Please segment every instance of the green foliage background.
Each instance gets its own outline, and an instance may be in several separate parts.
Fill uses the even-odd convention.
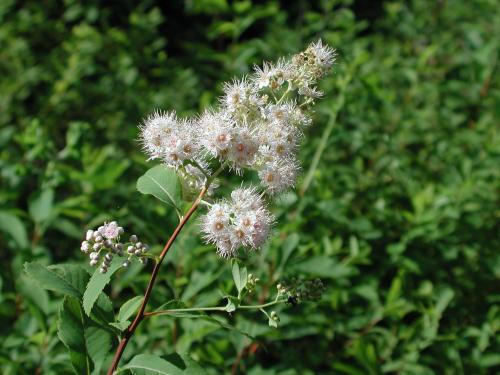
[[[311,1],[231,1],[221,0],[151,1],[0,1],[0,320],[0,367],[2,374],[73,374],[67,351],[57,334],[58,320],[71,320],[77,307],[68,296],[61,311],[62,294],[45,291],[22,272],[24,262],[87,264],[78,247],[85,229],[114,218],[131,231],[136,232],[158,251],[175,224],[176,213],[150,196],[141,196],[135,189],[136,179],[152,166],[141,153],[136,139],[139,120],[156,108],[172,109],[189,116],[216,102],[223,81],[248,72],[252,65],[302,50],[311,41],[320,37],[340,52],[335,72],[322,86],[326,95],[318,107],[315,124],[300,151],[305,175],[310,172],[311,184],[299,181],[298,189],[277,201],[274,210],[278,218],[272,241],[259,255],[248,259],[248,270],[262,279],[254,301],[273,297],[276,280],[284,276],[321,277],[328,287],[321,302],[282,309],[280,329],[271,329],[258,313],[235,314],[227,321],[257,337],[256,341],[201,320],[158,317],[144,321],[125,352],[123,364],[136,354],[187,353],[209,373],[282,374],[491,374],[500,372],[500,167],[499,9],[496,0],[392,1],[333,0]],[[194,223],[182,234],[160,275],[150,306],[158,306],[175,298],[192,305],[216,305],[232,285],[230,266],[199,241]],[[144,291],[149,272],[134,266],[129,271],[115,274],[107,289],[116,313],[123,302]],[[311,161],[323,138],[327,142],[317,165]]]

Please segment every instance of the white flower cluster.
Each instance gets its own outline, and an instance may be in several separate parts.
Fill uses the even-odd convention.
[[[303,134],[302,129],[312,123],[309,113],[311,106],[323,94],[317,88],[317,82],[332,68],[336,55],[334,50],[318,41],[312,44],[304,51],[287,60],[282,58],[276,64],[264,63],[262,68],[256,67],[253,75],[224,84],[224,94],[220,101],[219,109],[206,111],[195,120],[179,120],[174,113],[157,112],[146,119],[141,126],[141,139],[144,150],[151,159],[161,158],[167,166],[177,169],[183,178],[190,180],[190,185],[195,189],[203,185],[205,178],[209,173],[205,159],[212,157],[226,163],[239,174],[245,169],[256,170],[263,186],[269,193],[279,193],[294,185],[299,166],[296,157],[297,146]]]
[[[234,256],[239,248],[242,246],[248,249],[256,249],[263,245],[268,236],[273,219],[271,213],[265,208],[264,203],[261,197],[254,188],[240,188],[235,190],[231,194],[231,200],[222,200],[212,205],[207,214],[202,217],[202,231],[207,242],[215,244],[217,248],[217,253],[223,257],[227,257]]]
[[[103,259],[100,268],[100,273],[106,273],[110,265],[114,255],[122,256],[126,255],[124,251],[126,243],[120,242],[120,236],[124,234],[124,229],[118,225],[116,221],[112,221],[101,226],[96,230],[88,230],[85,239],[81,245],[81,251],[89,255],[91,266],[97,265],[102,257]],[[148,246],[138,241],[137,235],[132,235],[129,240],[129,245],[126,250],[127,258],[122,264],[123,267],[128,267],[133,257],[137,257],[142,264],[147,262],[146,253],[148,250]]]
[[[168,166],[175,169],[181,177],[186,192],[199,190],[205,185],[211,173],[209,169],[209,162],[214,159],[240,174],[246,169],[256,171],[265,191],[270,194],[278,194],[294,185],[299,167],[296,156],[298,146],[303,135],[303,129],[311,124],[310,110],[316,99],[323,95],[317,88],[318,81],[331,69],[336,57],[335,51],[318,41],[309,45],[306,50],[287,59],[280,59],[276,64],[264,63],[262,67],[256,67],[252,75],[225,84],[218,108],[207,110],[195,119],[180,119],[172,112],[157,112],[146,119],[140,127],[143,148],[150,159],[160,159]],[[231,193],[231,201],[223,200],[214,204],[203,218],[202,230],[207,242],[215,244],[220,255],[226,257],[234,255],[240,247],[255,249],[263,244],[268,235],[273,218],[265,208],[262,198],[254,188],[240,188]],[[210,183],[210,188],[214,188],[216,184]]]

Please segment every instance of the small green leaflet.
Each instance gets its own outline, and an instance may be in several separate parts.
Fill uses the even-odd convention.
[[[242,291],[245,287],[247,283],[247,270],[245,267],[241,268],[236,260],[233,260],[232,269],[232,273],[235,284],[238,291],[238,295],[240,295]]]
[[[123,304],[120,309],[118,315],[118,321],[123,322],[123,321],[127,321],[138,309],[141,304],[142,304],[143,298],[142,296],[137,296],[132,298]]]
[[[103,290],[105,286],[110,282],[111,277],[121,266],[124,260],[122,257],[117,257],[115,256],[107,272],[103,274],[97,268],[94,272],[87,285],[85,292],[83,296],[83,307],[86,314],[90,315],[93,306],[95,302]]]
[[[81,292],[65,278],[64,278],[54,271],[40,264],[36,263],[25,263],[25,270],[29,277],[38,283],[39,286],[45,289],[58,292],[64,294],[79,298],[81,297]]]
[[[186,355],[174,354],[163,357],[147,354],[141,354],[136,356],[126,365],[118,370],[117,374],[125,370],[131,370],[136,375],[206,375],[206,373],[200,365]]]
[[[59,311],[58,328],[58,335],[60,339],[68,349],[71,361],[76,373],[79,374],[90,374],[92,370],[85,341],[84,317],[79,300],[70,296],[66,296]]]
[[[158,165],[150,169],[142,176],[137,181],[137,190],[143,194],[149,194],[175,208],[179,213],[179,207],[181,203],[181,186],[177,174],[172,170],[162,165]]]

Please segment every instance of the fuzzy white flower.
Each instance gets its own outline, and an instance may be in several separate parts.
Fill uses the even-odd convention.
[[[321,39],[316,42],[311,44],[308,49],[313,55],[315,60],[315,64],[321,69],[326,72],[332,66],[335,61],[336,57],[336,51],[327,45],[323,45]]]
[[[256,249],[262,246],[269,233],[273,218],[269,211],[264,207],[262,198],[254,188],[240,188],[232,192],[231,197],[231,201],[224,200],[213,205],[208,212],[202,219],[202,231],[207,242],[214,244],[217,248],[217,253],[221,256],[226,257],[235,256],[238,248],[243,247],[252,249]]]
[[[299,167],[296,161],[291,158],[283,158],[281,159],[276,159],[264,164],[258,174],[262,184],[271,194],[281,193],[294,185]]]
[[[214,157],[221,158],[227,154],[227,151],[231,145],[231,142],[234,136],[234,122],[228,114],[222,111],[217,112],[211,111],[205,111],[202,116],[198,120],[198,130],[201,144],[210,155]]]
[[[246,128],[237,128],[235,130],[233,138],[231,142],[231,146],[229,150],[228,158],[232,163],[231,167],[237,171],[237,174],[241,172],[242,168],[248,167],[252,163],[256,153],[258,149],[258,141],[256,138],[255,134]]]
[[[117,239],[123,232],[123,228],[118,226],[117,221],[113,221],[109,223],[105,223],[102,229],[100,232],[104,237],[111,240],[112,239]]]
[[[229,113],[239,117],[244,116],[258,108],[262,105],[264,100],[255,88],[253,84],[245,77],[239,80],[234,80],[230,83],[226,83],[224,86],[224,96],[220,99],[223,106]]]
[[[236,189],[231,192],[232,208],[236,213],[240,213],[250,211],[255,211],[260,209],[264,207],[264,202],[262,198],[262,195],[257,192],[256,188],[252,187],[248,187],[246,188],[240,188]]]
[[[161,157],[164,152],[165,144],[168,140],[168,137],[177,126],[177,120],[174,112],[167,112],[157,111],[146,118],[140,126],[140,138],[144,152],[148,155],[150,160]]]
[[[255,73],[252,79],[255,85],[260,89],[269,87],[273,90],[277,89],[283,85],[289,78],[290,74],[290,64],[284,59],[280,59],[276,64],[272,64],[264,61],[262,68],[255,66],[254,69]]]

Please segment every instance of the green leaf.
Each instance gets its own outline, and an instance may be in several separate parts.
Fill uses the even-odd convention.
[[[39,286],[45,289],[58,292],[64,294],[79,298],[81,297],[81,292],[68,280],[57,273],[46,267],[40,264],[36,263],[25,263],[25,271],[30,278],[37,282]]]
[[[105,361],[107,355],[111,349],[111,335],[106,331],[102,329],[97,327],[92,326],[85,329],[85,343],[87,348],[88,354],[92,360],[94,364],[94,369],[93,373],[97,375],[97,374],[101,373],[101,369]]]
[[[143,194],[149,194],[164,202],[178,210],[181,202],[181,186],[177,174],[171,169],[169,169],[162,165],[158,165],[150,169],[142,176],[137,181],[137,190]]]
[[[0,230],[8,234],[12,237],[19,247],[23,249],[28,247],[29,243],[27,233],[24,225],[22,221],[16,216],[7,212],[3,211],[0,214]]]
[[[85,339],[84,317],[80,303],[78,299],[72,297],[66,296],[59,311],[58,328],[58,335],[60,339],[68,349],[72,365],[73,365],[76,374],[90,374],[92,370],[87,350]]]
[[[83,296],[83,307],[86,314],[89,315],[95,302],[103,290],[105,286],[110,282],[111,277],[121,266],[123,262],[123,258],[115,256],[111,263],[110,267],[106,273],[101,273],[99,269],[95,270],[87,285],[85,292]]]
[[[117,320],[120,322],[127,321],[131,315],[132,316],[135,313],[142,303],[144,297],[140,296],[136,296],[124,303],[121,307],[118,314]]]
[[[134,374],[139,375],[188,375],[205,375],[206,373],[203,368],[188,356],[186,355],[174,354],[163,357],[147,354],[141,354],[134,357],[128,364],[121,368],[118,372],[121,372],[125,370],[132,370]]]
[[[357,273],[357,270],[348,264],[342,263],[337,262],[334,258],[326,256],[315,256],[310,258],[291,267],[295,271],[303,272],[320,277],[328,277],[337,279],[347,277]]]
[[[41,192],[39,196],[29,202],[29,211],[30,215],[35,222],[38,223],[44,222],[50,218],[52,212],[54,196],[54,191],[51,189],[46,189]]]
[[[117,329],[121,332],[128,328],[131,322],[127,320],[126,321],[122,321],[109,323],[109,325]]]
[[[280,251],[279,254],[280,258],[279,263],[279,265],[277,269],[277,272],[282,273],[285,266],[290,256],[297,247],[297,246],[299,242],[299,235],[296,233],[292,233],[286,238],[283,244],[281,253]]]
[[[239,301],[238,299],[234,297],[228,296],[227,299],[228,300],[226,305],[225,307],[225,311],[230,312],[228,313],[235,311],[238,303],[239,303]]]
[[[246,267],[240,268],[239,263],[235,260],[233,260],[232,265],[232,273],[235,284],[238,291],[238,295],[240,295],[242,291],[245,287],[247,283],[248,278],[247,277],[247,271]]]

